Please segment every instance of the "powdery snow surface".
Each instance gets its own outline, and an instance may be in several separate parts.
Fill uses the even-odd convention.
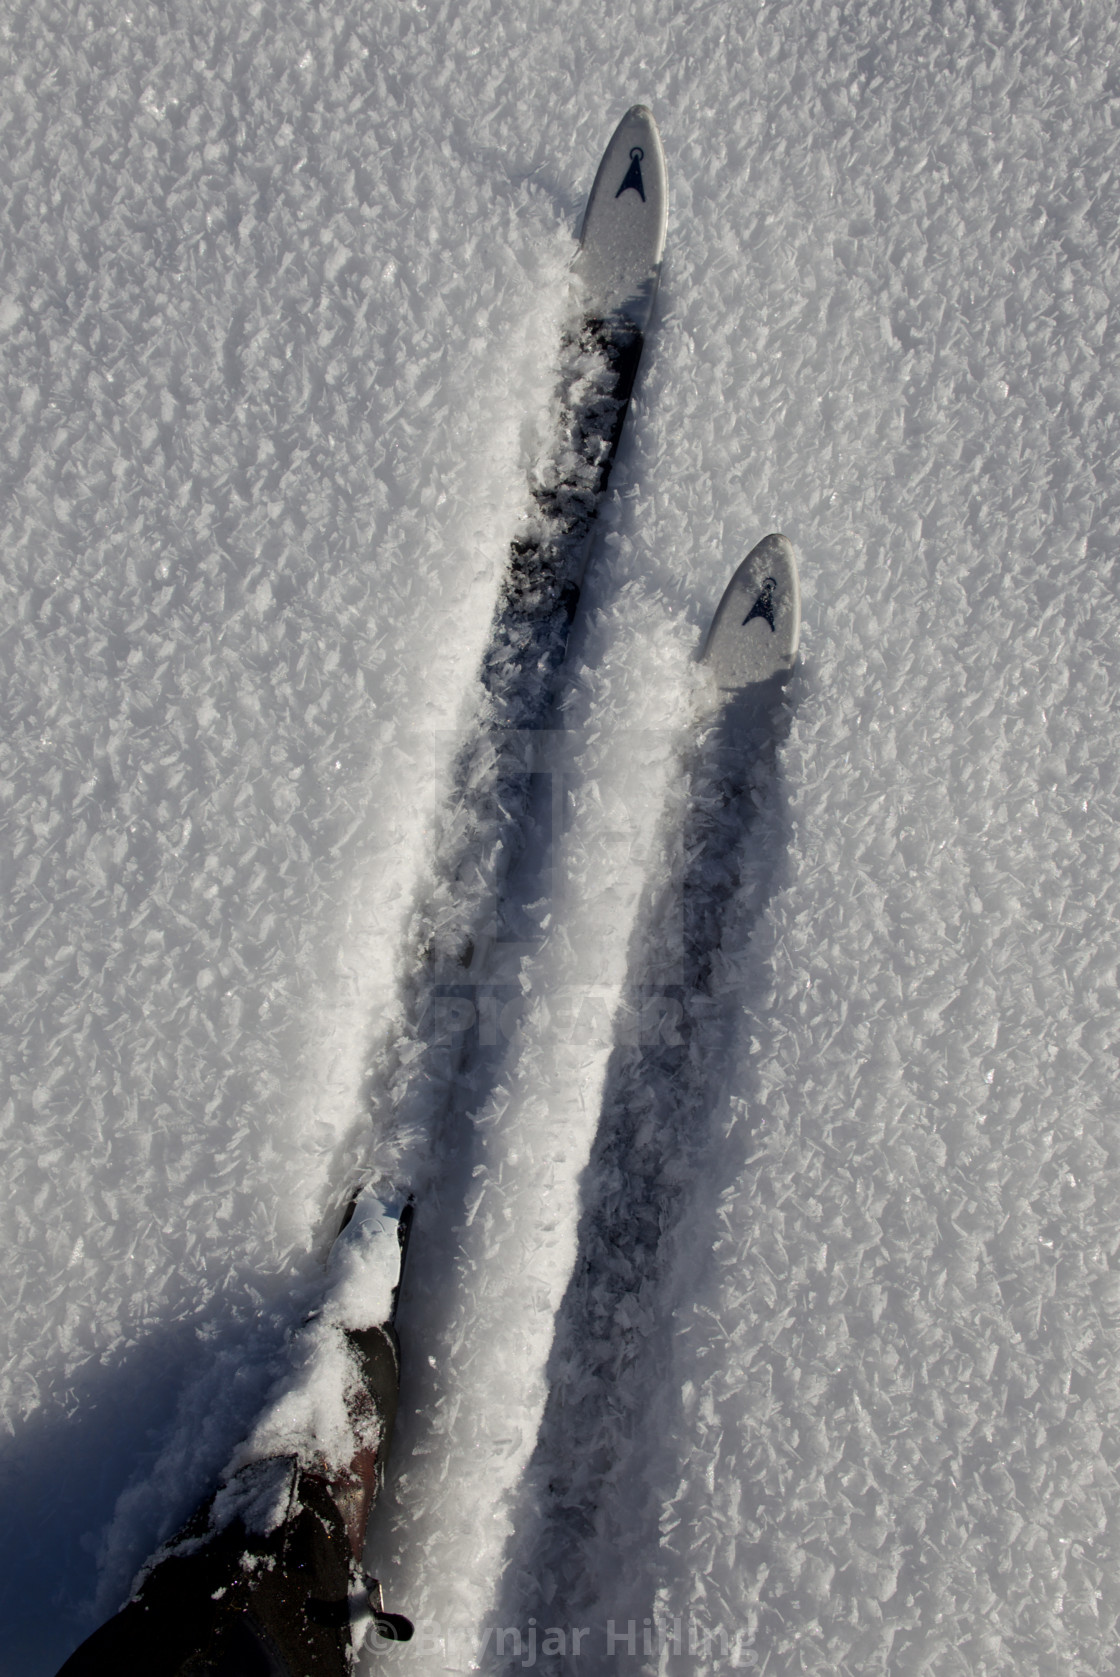
[[[670,258],[569,661],[562,831],[531,848],[510,886],[538,934],[521,967],[521,1001],[475,1065],[419,1213],[400,1319],[407,1368],[392,1482],[370,1550],[391,1607],[419,1620],[415,1643],[368,1656],[368,1669],[830,1673],[1095,1674],[1115,1669],[1120,1591],[1120,1287],[1118,775],[1120,352],[1120,25],[1111,6],[689,3],[488,3],[114,6],[34,0],[5,14],[0,132],[0,703],[4,825],[2,1559],[3,1677],[47,1677],[204,1493],[253,1423],[318,1284],[317,1259],[368,1122],[366,1072],[404,985],[409,907],[430,889],[432,831],[548,405],[574,230],[603,145],[628,104],[654,108],[670,167]],[[705,1007],[691,1021],[684,1064],[643,1045],[627,1010],[660,984],[691,862],[681,854],[694,652],[731,568],[768,528],[787,532],[801,560],[807,628],[774,775],[762,775]]]

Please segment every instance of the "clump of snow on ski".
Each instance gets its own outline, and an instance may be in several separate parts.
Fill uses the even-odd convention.
[[[355,1403],[359,1390],[360,1373],[349,1336],[352,1332],[392,1321],[401,1277],[401,1207],[388,1207],[368,1192],[358,1197],[347,1225],[334,1243],[328,1264],[327,1287],[322,1303],[296,1337],[291,1349],[292,1372],[278,1384],[248,1437],[233,1455],[226,1473],[236,1473],[246,1463],[277,1455],[293,1455],[306,1465],[317,1463],[329,1469],[341,1469],[368,1440],[355,1425]]]

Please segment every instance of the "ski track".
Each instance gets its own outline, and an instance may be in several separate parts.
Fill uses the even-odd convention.
[[[506,554],[546,423],[574,228],[612,124],[637,99],[656,112],[670,165],[670,235],[663,287],[568,659],[563,823],[534,837],[511,882],[511,914],[534,928],[509,1029],[469,1063],[418,1220],[401,1321],[407,1368],[391,1485],[369,1557],[422,1634],[377,1669],[698,1672],[1085,1677],[1116,1669],[1120,1527],[1120,1173],[1114,1113],[1120,1019],[1117,802],[1120,24],[1105,4],[912,4],[454,3],[129,6],[30,0],[0,21],[0,593],[4,1007],[0,1016],[2,1677],[47,1677],[205,1490],[251,1424],[309,1300],[343,1165],[362,1144],[368,1059],[400,998],[410,913],[430,886],[436,809],[466,717]],[[657,989],[680,883],[693,651],[733,565],[768,528],[790,535],[801,563],[807,625],[778,758],[744,842],[689,1066],[626,1041],[635,997]],[[670,1116],[665,1142],[626,1129],[643,1110]]]

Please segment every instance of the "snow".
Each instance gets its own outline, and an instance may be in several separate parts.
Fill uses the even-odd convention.
[[[0,20],[7,92],[0,104],[0,665],[4,998],[0,1027],[4,1677],[48,1677],[228,1465],[290,1363],[354,1161],[371,1148],[367,1096],[408,985],[409,926],[434,886],[436,813],[464,729],[507,550],[544,435],[575,231],[600,153],[623,110],[640,99],[658,117],[671,179],[663,290],[585,590],[548,768],[564,802],[510,881],[526,947],[517,971],[490,986],[498,1025],[430,1154],[399,1320],[406,1368],[389,1491],[369,1549],[389,1607],[418,1619],[417,1642],[368,1657],[380,1669],[830,1673],[1094,1674],[1113,1669],[1120,1598],[1120,1173],[1114,1113],[1120,1010],[1116,557],[1120,518],[1118,19],[1105,4],[776,4],[471,0],[217,5],[34,0]],[[806,627],[784,738],[745,835],[706,1007],[690,1015],[686,1068],[640,1038],[632,1009],[671,992],[699,645],[726,579],[755,539],[780,528],[798,550]]]

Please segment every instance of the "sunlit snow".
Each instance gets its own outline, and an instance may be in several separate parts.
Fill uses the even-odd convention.
[[[4,941],[0,1123],[2,1677],[45,1677],[124,1596],[137,1569],[213,1486],[284,1374],[355,1159],[379,1157],[377,1070],[408,982],[411,915],[441,889],[434,835],[530,470],[544,445],[574,236],[601,150],[629,104],[652,106],[669,162],[669,235],[662,287],[577,623],[530,843],[509,884],[524,947],[517,972],[479,997],[480,1051],[425,1170],[400,1314],[405,1379],[389,1487],[368,1551],[390,1607],[418,1621],[414,1643],[368,1655],[368,1670],[890,1677],[1096,1677],[1115,1668],[1120,1597],[1120,703],[1120,20],[1109,4],[711,0],[408,0],[28,1],[0,18],[0,768]],[[698,645],[732,568],[766,530],[788,534],[800,561],[806,627],[775,762],[751,801],[707,991],[673,1060],[671,957],[689,877]]]

